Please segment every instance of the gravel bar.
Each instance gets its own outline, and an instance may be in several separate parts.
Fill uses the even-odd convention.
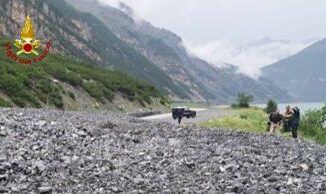
[[[150,122],[115,113],[62,112],[63,111],[25,109],[0,109],[0,193],[152,193],[311,193],[326,193],[326,148],[315,144],[303,142],[276,136],[254,134],[218,129],[206,129],[193,126],[181,127],[165,122]]]

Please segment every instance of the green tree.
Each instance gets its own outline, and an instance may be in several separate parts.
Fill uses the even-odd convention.
[[[266,113],[270,114],[271,113],[276,111],[278,106],[276,102],[272,100],[269,100],[267,103],[267,105],[265,109],[264,109]]]
[[[254,97],[251,95],[247,95],[244,93],[239,93],[237,99],[236,103],[232,104],[232,107],[237,108],[248,108],[250,107],[250,103],[253,101]]]

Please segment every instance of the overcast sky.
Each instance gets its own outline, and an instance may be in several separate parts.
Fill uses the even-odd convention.
[[[263,38],[268,37],[274,40],[290,40],[285,44],[280,44],[280,46],[286,45],[287,49],[279,48],[289,52],[281,56],[290,55],[310,44],[311,42],[326,36],[326,0],[121,0],[133,8],[137,15],[157,26],[166,28],[176,33],[182,37],[190,49],[196,52],[200,50],[205,53],[204,48],[210,47],[211,52],[210,56],[205,56],[206,59],[212,61],[221,58],[216,63],[223,61],[228,62],[234,62],[243,63],[238,65],[258,67],[254,64],[244,64],[246,60],[242,61],[232,60],[235,51],[229,51],[234,53],[227,53],[228,57],[213,54],[220,51],[212,48],[215,44],[218,47],[228,47],[229,50],[233,48],[237,50],[250,42],[259,40]],[[116,4],[119,0],[100,0],[112,4]],[[259,66],[263,66],[267,62],[275,62],[267,59],[260,62]],[[281,57],[274,57],[276,60]]]

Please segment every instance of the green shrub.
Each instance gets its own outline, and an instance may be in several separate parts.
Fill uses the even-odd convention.
[[[12,107],[12,104],[8,102],[2,98],[0,96],[0,107]]]
[[[41,105],[35,96],[31,93],[24,92],[26,93],[23,95],[23,96],[26,101],[30,103],[33,108],[39,108],[43,107]],[[26,106],[25,104],[24,108]]]
[[[48,80],[40,80],[37,85],[37,87],[43,92],[41,93],[49,94],[51,92],[53,87],[51,82]]]
[[[53,88],[50,94],[49,98],[50,98],[49,100],[50,104],[55,106],[56,107],[60,109],[63,109],[64,108],[64,104],[63,99],[61,94],[61,90],[58,88]]]
[[[19,97],[12,97],[11,99],[18,107],[23,108],[27,105],[26,104],[25,100]]]
[[[0,62],[2,62],[0,68],[0,90],[10,98],[14,105],[21,107],[31,107],[40,108],[42,104],[50,105],[59,108],[63,108],[64,104],[62,96],[65,92],[61,85],[53,82],[53,77],[62,83],[66,83],[78,88],[84,89],[88,94],[99,102],[105,103],[105,99],[112,101],[117,93],[125,97],[130,100],[137,100],[151,104],[151,98],[159,98],[163,97],[160,91],[142,80],[133,78],[118,71],[104,69],[77,61],[68,57],[49,54],[44,61],[36,64],[25,66],[10,60],[4,55],[0,55]],[[76,95],[68,94],[72,99],[76,99]],[[5,41],[0,38],[0,45],[3,45]]]
[[[50,100],[51,104],[52,104],[56,107],[60,109],[63,109],[64,108],[64,104],[62,98],[51,98],[51,102]]]
[[[114,93],[110,90],[106,88],[104,88],[103,91],[104,97],[111,102],[113,101],[114,97]]]
[[[68,93],[69,97],[75,101],[76,99],[75,94],[73,92],[69,91]]]
[[[146,107],[146,106],[145,102],[141,99],[137,98],[139,99],[137,99],[140,104],[142,107]]]
[[[0,76],[0,87],[3,92],[9,96],[18,96],[22,95],[20,94],[23,90],[23,86],[21,82],[14,76],[10,75],[6,73],[5,73]]]
[[[160,97],[160,104],[162,105],[166,105],[167,104],[167,100],[166,99],[162,97],[161,99]]]
[[[147,104],[151,104],[152,103],[152,99],[148,96],[144,96],[143,99]]]
[[[299,130],[302,135],[307,138],[312,139],[318,143],[322,144],[326,144],[326,128],[325,123],[326,125],[326,104],[323,108],[310,111],[307,112],[302,118]]]
[[[277,109],[277,103],[275,101],[271,100],[269,100],[265,109],[264,109],[266,113],[270,114],[276,111]]]
[[[104,95],[102,89],[102,87],[98,84],[94,82],[84,82],[82,85],[83,89],[88,92],[89,95],[94,98],[98,101],[102,101],[104,99],[102,99]]]

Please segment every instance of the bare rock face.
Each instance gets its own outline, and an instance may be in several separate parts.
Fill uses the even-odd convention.
[[[186,192],[207,193],[326,193],[326,162],[325,147],[284,138],[280,137],[233,132],[220,129],[211,130],[194,127],[188,127],[182,128],[165,123],[159,122],[152,123],[125,116],[120,114],[68,112],[37,110],[4,109],[0,111],[0,128],[1,132],[0,139],[0,193],[147,193],[152,192],[182,193]]]
[[[245,75],[240,73],[236,67],[228,64],[228,68],[219,68],[191,54],[185,46],[181,37],[168,30],[156,27],[144,20],[136,16],[131,8],[124,4],[120,4],[120,9],[116,9],[107,5],[102,4],[98,1],[82,0],[65,0],[78,9],[92,14],[98,18],[119,38],[144,56],[168,75],[177,83],[189,92],[188,98],[201,101],[205,99],[215,100],[220,103],[232,102],[234,98],[240,92],[244,92],[249,93],[255,96],[255,100],[261,101],[265,101],[265,99],[276,98],[282,101],[287,101],[293,98],[287,92],[277,87],[270,81],[265,79],[255,80]]]

